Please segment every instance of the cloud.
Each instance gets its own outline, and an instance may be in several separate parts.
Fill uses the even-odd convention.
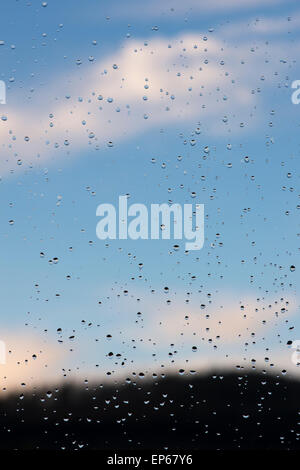
[[[1,334],[6,344],[7,360],[6,365],[0,364],[0,380],[2,393],[17,390],[21,393],[36,387],[53,387],[69,380],[82,383],[86,380],[93,381],[120,380],[135,373],[176,373],[179,369],[194,370],[199,373],[211,370],[227,371],[237,366],[248,368],[254,366],[258,369],[266,368],[275,372],[286,368],[293,375],[299,375],[299,369],[291,360],[292,350],[288,349],[286,341],[278,342],[278,331],[283,338],[299,306],[296,298],[277,299],[265,298],[256,299],[251,296],[238,296],[232,292],[225,292],[215,295],[203,302],[203,296],[195,296],[188,302],[178,293],[170,304],[165,304],[168,297],[154,297],[141,292],[137,295],[109,301],[110,308],[105,308],[102,316],[103,326],[99,328],[90,327],[77,332],[71,345],[68,333],[64,332],[58,338],[61,342],[22,332]],[[135,298],[141,299],[137,307]],[[142,312],[137,315],[137,308]],[[112,338],[107,339],[108,332]]]
[[[224,293],[217,296],[213,302],[198,303],[194,301],[188,304],[176,297],[175,305],[153,307],[153,302],[144,321],[143,328],[138,335],[146,340],[151,337],[157,344],[173,343],[178,345],[179,343],[191,345],[196,342],[205,345],[211,339],[213,344],[229,346],[244,345],[246,340],[251,342],[254,338],[260,338],[265,335],[270,335],[270,331],[276,327],[282,326],[287,319],[295,314],[298,305],[296,299],[280,299],[276,300],[266,299],[243,298],[243,300],[233,300],[235,296]]]
[[[298,300],[292,297],[288,299],[254,298],[250,295],[242,296],[232,292],[221,292],[207,301],[205,307],[201,302],[200,296],[188,303],[179,295],[167,306],[165,298],[150,299],[145,293],[140,293],[128,298],[119,299],[119,303],[113,306],[109,314],[111,322],[109,329],[112,337],[109,347],[112,352],[125,350],[128,361],[122,368],[114,363],[105,365],[117,381],[129,377],[138,377],[140,373],[150,378],[152,374],[176,374],[181,369],[188,375],[192,370],[197,374],[215,372],[222,374],[239,369],[247,369],[266,370],[271,373],[282,373],[285,369],[288,374],[300,378],[300,369],[291,360],[293,351],[287,346],[286,341],[277,340],[284,337],[284,330],[293,323],[298,306]],[[133,300],[140,297],[139,308],[141,315],[133,315],[137,320],[133,326],[131,313],[138,309]],[[89,374],[90,379],[98,380],[100,376],[90,369]],[[135,347],[131,350],[130,345]],[[289,330],[288,335],[292,334]]]
[[[291,340],[289,327],[294,325],[295,315],[300,302],[292,296],[288,298],[255,298],[251,295],[243,295],[232,292],[221,292],[205,300],[202,295],[192,296],[188,303],[178,292],[173,298],[169,295],[163,298],[148,295],[140,292],[135,294],[131,293],[131,298],[121,298],[114,303],[110,300],[108,332],[112,338],[105,348],[115,354],[110,363],[105,363],[106,370],[110,370],[116,378],[134,372],[152,373],[193,369],[199,372],[215,369],[220,371],[235,368],[236,366],[266,368],[276,371],[287,368],[296,376],[300,370],[291,361],[292,352],[287,346],[286,336]],[[116,363],[116,353],[121,353],[122,358],[119,363],[126,357],[126,363],[122,367]],[[166,300],[171,298],[171,303],[166,304]],[[141,299],[137,307],[136,298]],[[135,314],[138,308],[141,314]]]
[[[196,32],[168,39],[162,37],[147,43],[139,41],[127,42],[117,51],[107,58],[90,66],[81,66],[68,81],[65,77],[55,77],[51,86],[41,88],[34,99],[2,108],[4,116],[0,123],[0,153],[2,174],[22,166],[32,165],[45,160],[54,160],[72,152],[76,154],[88,149],[105,149],[133,136],[153,129],[172,125],[181,130],[185,127],[198,128],[197,134],[217,136],[252,131],[260,126],[267,96],[255,91],[264,87],[270,90],[280,77],[275,78],[266,59],[266,55],[272,56],[273,63],[280,63],[281,56],[290,57],[297,51],[297,44],[290,45],[288,51],[283,43],[276,43],[271,47],[262,42],[252,47],[250,42],[225,41],[224,36],[216,34],[207,38]],[[22,97],[16,101],[22,102]]]
[[[53,341],[49,341],[43,340],[36,335],[30,335],[21,331],[1,333],[1,341],[5,343],[5,355],[6,359],[5,364],[0,363],[0,390],[1,394],[16,390],[25,391],[35,386],[45,385],[53,382],[57,384],[62,380],[62,375],[59,367],[62,363],[63,355],[61,351]]]
[[[264,36],[278,35],[287,34],[299,29],[300,21],[300,14],[298,10],[293,12],[290,16],[282,16],[268,15],[270,16],[261,15],[257,17],[250,18],[247,22],[243,21],[239,21],[224,25],[218,29],[218,33],[225,37],[229,38],[251,36],[254,38],[260,38]],[[281,42],[284,43],[281,36]]]

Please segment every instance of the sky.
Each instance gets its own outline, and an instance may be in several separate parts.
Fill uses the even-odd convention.
[[[0,366],[0,390],[5,390],[68,380],[109,380],[141,373],[145,374],[212,369],[254,367],[299,376],[298,367],[290,360],[293,352],[288,343],[299,338],[299,171],[299,142],[300,107],[292,103],[292,82],[300,78],[298,62],[300,11],[296,1],[264,0],[194,1],[73,1],[28,1],[2,0],[0,22],[0,76],[7,88],[6,104],[0,104],[1,278],[1,320],[0,339],[7,344],[7,363]],[[119,195],[128,195],[128,204],[205,204],[205,242],[202,250],[185,253],[185,240],[100,240],[96,238],[97,206],[103,203],[118,204]]]

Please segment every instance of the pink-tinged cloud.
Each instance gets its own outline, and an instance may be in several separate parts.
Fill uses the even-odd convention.
[[[19,331],[15,332],[9,332],[2,334],[1,341],[5,346],[5,358],[0,365],[0,393],[9,392],[16,390],[25,391],[35,386],[44,385],[51,383],[58,383],[62,380],[61,367],[63,360],[63,353],[53,341],[42,340],[38,335],[29,335],[25,332]]]

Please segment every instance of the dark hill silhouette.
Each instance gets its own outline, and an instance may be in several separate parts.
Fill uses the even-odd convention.
[[[110,385],[88,384],[82,387],[69,385],[47,394],[48,390],[29,392],[23,396],[12,395],[0,401],[0,450],[23,449],[71,450],[80,448],[108,450],[121,449],[221,449],[225,450],[252,449],[300,449],[298,429],[300,406],[300,382],[285,377],[255,372],[242,372],[221,376],[212,374],[205,376],[189,375],[147,380],[137,378],[135,382]]]

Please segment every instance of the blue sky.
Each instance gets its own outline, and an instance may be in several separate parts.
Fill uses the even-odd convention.
[[[4,372],[14,386],[22,382],[22,373],[31,381],[58,379],[69,368],[68,378],[78,373],[80,379],[100,372],[153,370],[161,365],[172,367],[168,345],[173,342],[178,350],[174,368],[186,363],[201,371],[205,364],[222,367],[227,363],[248,362],[254,357],[261,362],[267,352],[278,368],[289,368],[297,374],[285,342],[298,338],[299,230],[299,107],[291,103],[291,82],[300,78],[298,61],[300,12],[295,1],[229,2],[226,10],[220,1],[198,2],[152,2],[83,2],[49,0],[46,7],[39,1],[3,1],[0,23],[0,77],[7,85],[7,103],[0,108],[1,240],[2,334],[13,354]],[[174,241],[109,241],[108,246],[96,238],[96,209],[99,203],[116,203],[121,194],[130,194],[130,202],[147,204],[169,202],[205,204],[205,245],[201,251],[184,254],[184,240],[178,252],[173,249]],[[210,333],[205,332],[205,313],[200,304],[212,309],[208,315],[225,323],[217,348],[210,347],[208,334],[215,338],[218,327],[213,323]],[[36,349],[44,352],[44,358],[26,372],[15,367],[16,362],[32,355]],[[245,303],[248,312],[245,324],[240,326],[242,339],[235,332],[236,314]],[[106,357],[109,351],[126,356],[125,366]],[[289,301],[288,311],[277,316],[278,305]],[[267,310],[272,310],[266,327],[261,325]],[[197,341],[197,354],[190,350]],[[258,341],[251,345],[254,331]],[[105,337],[114,330],[112,341]],[[57,256],[58,264],[48,263]],[[132,339],[139,344],[134,349]]]

